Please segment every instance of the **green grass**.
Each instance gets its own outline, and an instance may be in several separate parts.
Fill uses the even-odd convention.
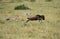
[[[60,39],[60,4],[59,0],[54,0],[50,2],[40,1],[42,0],[36,0],[37,1],[32,3],[30,2],[15,3],[0,3],[1,6],[0,7],[4,9],[0,9],[0,39]],[[25,18],[36,15],[37,14],[41,14],[45,15],[45,19],[47,19],[41,22],[37,21],[31,21],[27,23],[25,24],[27,25],[24,25],[26,20],[28,20]],[[14,10],[15,7],[23,4],[27,6],[32,9],[31,12],[32,12],[30,16],[26,16],[25,13],[29,10]],[[18,21],[13,20],[15,21],[6,21],[5,18],[9,17],[13,17],[17,15],[21,17],[18,19]]]
[[[24,5],[17,6],[16,5],[15,10],[29,10],[30,8],[26,6],[23,4]]]

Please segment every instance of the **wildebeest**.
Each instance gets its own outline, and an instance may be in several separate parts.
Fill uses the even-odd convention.
[[[38,21],[43,20],[45,20],[45,16],[43,15],[35,15],[34,17],[26,18],[29,19],[25,22],[27,23],[29,21],[40,20]]]

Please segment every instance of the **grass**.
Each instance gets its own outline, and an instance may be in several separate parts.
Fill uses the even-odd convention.
[[[60,7],[59,9],[60,5],[60,4],[57,3],[60,3],[59,0],[52,2],[46,2],[39,0],[37,0],[38,2],[39,3],[35,2],[33,3],[29,2],[15,3],[0,3],[0,5],[4,5],[2,6],[0,6],[1,7],[5,8],[4,9],[0,9],[0,39],[60,39]],[[26,24],[28,25],[24,25],[24,23],[27,19],[25,18],[30,17],[28,16],[27,16],[24,14],[30,10],[14,10],[15,7],[19,5],[20,5],[24,4],[33,10],[30,11],[32,12],[31,15],[29,16],[33,16],[37,14],[41,14],[45,15],[45,19],[47,19],[41,22],[37,21],[31,21],[27,23]],[[18,20],[18,21],[13,20],[15,21],[6,21],[5,18],[10,17],[17,16],[15,15],[19,15],[20,17]],[[39,2],[40,1],[42,2]],[[54,8],[55,7],[57,8]],[[2,23],[3,22],[5,23]]]
[[[53,0],[46,0],[47,2],[51,2]]]

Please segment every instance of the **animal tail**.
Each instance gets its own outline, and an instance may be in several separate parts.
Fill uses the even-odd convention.
[[[27,19],[29,19],[28,17]]]

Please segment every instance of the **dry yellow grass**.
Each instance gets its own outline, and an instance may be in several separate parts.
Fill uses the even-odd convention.
[[[55,0],[54,2],[54,0],[51,2],[46,2],[42,0],[41,2],[41,0],[37,0],[37,1],[33,3],[29,2],[15,3],[0,3],[1,6],[0,7],[4,9],[0,9],[0,39],[60,39],[60,1],[59,3],[60,0]],[[20,4],[24,4],[32,9],[31,12],[32,12],[30,16],[34,16],[32,15],[41,14],[45,15],[45,19],[47,19],[41,22],[37,21],[32,21],[34,22],[31,21],[26,24],[28,25],[24,25],[24,23],[27,19],[25,18],[30,17],[28,16],[26,16],[25,13],[26,12],[29,10],[14,10],[15,7],[19,5],[22,5]],[[5,18],[8,17],[12,17],[17,15],[21,17],[18,19],[18,21],[13,20],[15,21],[6,21]]]

